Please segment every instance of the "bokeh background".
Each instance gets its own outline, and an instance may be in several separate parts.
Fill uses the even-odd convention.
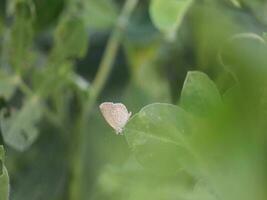
[[[0,142],[4,145],[6,153],[5,163],[10,177],[10,200],[17,200],[124,200],[151,199],[178,200],[249,199],[262,200],[266,199],[266,153],[266,102],[267,48],[265,44],[267,25],[267,0],[194,0],[184,14],[178,27],[170,34],[160,30],[151,15],[151,5],[153,0],[138,0],[124,26],[117,25],[125,0],[0,0],[0,66],[1,122],[2,136]],[[221,115],[209,122],[216,126],[206,130],[201,139],[216,149],[225,161],[214,175],[222,184],[215,184],[217,188],[221,188],[221,194],[214,194],[214,190],[202,192],[201,178],[197,181],[187,173],[171,175],[163,171],[144,170],[136,161],[124,136],[117,136],[101,115],[98,105],[107,101],[124,103],[133,114],[137,113],[146,105],[157,102],[173,104],[178,103],[187,72],[192,70],[203,71],[213,80],[222,95],[238,84],[241,88],[231,91],[236,94],[232,110],[234,115]],[[95,94],[94,81],[102,65],[108,42],[117,44],[107,64],[111,69],[99,91]],[[228,121],[230,116],[241,125],[233,131],[222,130],[223,122]],[[241,183],[242,188],[236,187],[231,191],[226,186],[230,183],[237,185]],[[168,4],[169,0],[165,0],[167,8],[162,7],[163,13],[172,12]],[[221,135],[213,140],[211,135],[215,132]],[[208,159],[217,161],[217,155]],[[229,139],[229,134],[235,135],[234,139]],[[202,151],[216,151],[208,148]],[[233,155],[232,159],[227,159],[229,155]]]

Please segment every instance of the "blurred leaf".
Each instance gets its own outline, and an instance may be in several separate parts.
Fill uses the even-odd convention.
[[[55,45],[53,50],[52,53],[53,60],[60,61],[63,59],[74,58],[81,58],[85,56],[87,50],[88,44],[88,40],[89,36],[86,29],[84,22],[80,17],[68,16],[63,15],[55,31],[54,36]]]
[[[264,25],[266,25],[267,23],[267,13],[266,15],[267,2],[264,0],[238,0],[238,1],[246,6],[243,6],[249,8],[254,16]]]
[[[48,67],[44,68],[44,69],[41,74],[37,74],[39,75],[33,77],[34,84],[39,91],[37,91],[45,96],[48,96],[52,94],[57,94],[65,88],[67,87],[69,90],[69,84],[73,82],[70,78],[73,72],[73,61],[67,60],[62,60],[62,57],[55,57],[55,60],[50,60],[49,64],[50,64]]]
[[[221,60],[225,68],[234,74],[236,79],[243,82],[243,84],[249,84],[253,85],[254,81],[265,80],[267,72],[266,67],[267,62],[266,55],[267,51],[267,47],[265,39],[254,33],[240,33],[242,34],[237,34],[233,36],[226,42],[221,50],[220,54]]]
[[[19,80],[18,80],[16,76],[13,77],[3,73],[0,73],[0,96],[2,96],[7,99],[10,99],[14,93]]]
[[[144,166],[160,172],[163,174],[176,174],[180,169],[189,170],[195,165],[193,156],[190,151],[189,139],[191,132],[189,117],[187,116],[186,112],[177,106],[168,104],[156,103],[145,107],[138,113],[131,118],[124,131],[128,144],[135,154],[139,162]]]
[[[185,110],[194,114],[198,116],[201,116],[209,114],[220,107],[222,104],[222,102],[220,94],[216,86],[210,78],[205,74],[201,72],[193,71],[190,72],[189,71],[185,80],[183,88],[181,93],[180,104]]]
[[[31,60],[31,56],[29,52],[32,43],[34,31],[33,30],[33,15],[31,6],[29,2],[24,1],[20,1],[15,4],[14,10],[14,14],[15,20],[11,27],[9,46],[9,59],[12,65],[15,69],[20,70],[25,69],[23,68],[28,67]]]
[[[0,146],[0,199],[3,200],[8,200],[9,198],[9,178],[7,170],[4,165],[4,150],[3,146]]]
[[[218,54],[223,44],[234,34],[247,31],[253,24],[256,22],[251,22],[245,14],[231,9],[227,9],[219,1],[215,1],[211,0],[206,3],[199,2],[192,6],[192,10],[190,13],[190,23],[193,24],[189,26],[192,28],[191,32],[193,37],[191,38],[193,47],[196,52],[196,63],[195,65],[202,69],[208,70],[214,73],[220,73],[223,69],[218,63]],[[217,41],[211,43],[210,41]]]
[[[167,199],[180,199],[187,190],[186,185],[182,185],[182,181],[178,182],[185,179],[182,177],[178,177],[174,176],[171,178],[165,179],[158,176],[154,176],[146,171],[139,168],[135,168],[133,163],[127,163],[125,164],[131,166],[131,168],[126,167],[125,165],[120,167],[116,166],[107,166],[103,168],[99,177],[98,178],[96,186],[92,192],[90,199],[95,200],[100,200],[104,199],[113,200],[133,200],[140,199],[138,200],[152,199],[156,200]],[[127,185],[127,187],[124,186]]]
[[[221,0],[224,2],[228,5],[233,6],[237,8],[241,8],[242,6],[241,2],[242,3],[241,1],[243,0]]]
[[[150,6],[150,15],[152,19],[153,22],[158,29],[166,33],[171,32],[175,32],[179,27],[189,7],[193,1],[194,0],[152,0]]]
[[[36,20],[34,25],[38,28],[37,29],[45,30],[47,29],[49,25],[53,24],[58,18],[58,17],[61,13],[65,5],[65,1],[63,0],[56,0],[58,1],[50,0],[33,0],[34,2],[35,7],[36,11]]]
[[[159,43],[157,40],[152,42],[143,44],[130,43],[130,42],[126,45],[127,55],[132,72],[132,77],[133,85],[136,86],[146,94],[146,96],[150,97],[153,102],[170,102],[170,93],[168,81],[163,69],[160,69],[156,62],[156,58],[158,54],[159,48]]]
[[[229,0],[233,5],[239,8],[241,7],[241,5],[239,0]]]
[[[233,86],[226,91],[225,92],[222,96],[223,101],[226,105],[230,106],[235,104],[233,103],[237,103],[241,101],[240,90],[241,92],[240,86],[237,84]]]
[[[87,28],[88,27],[89,27],[94,30],[94,29],[99,30],[108,28],[113,26],[118,16],[118,12],[114,2],[113,0],[86,0],[88,1],[84,1],[84,16]]]
[[[194,183],[189,177],[182,173],[179,173],[174,176],[167,177],[163,177],[157,174],[152,173],[148,170],[145,170],[141,167],[138,164],[134,159],[130,158],[124,165],[120,166],[112,166],[108,165],[102,169],[100,175],[97,180],[96,186],[92,191],[90,199],[95,200],[100,200],[104,199],[113,200],[125,200],[123,199],[132,200],[144,200],[149,199],[158,200],[167,199],[200,200],[214,200],[216,199],[203,185],[197,184],[197,188]]]
[[[68,167],[68,160],[66,160],[68,146],[65,139],[59,134],[57,129],[49,123],[43,122],[42,126],[46,128],[40,129],[40,137],[36,143],[29,150],[22,153],[23,154],[9,150],[7,163],[8,169],[16,168],[8,171],[13,181],[11,195],[12,200],[56,200],[63,199],[64,191],[66,184],[66,179]]]
[[[195,186],[193,190],[193,191],[188,192],[185,196],[185,199],[188,200],[218,200],[218,199],[211,191],[210,192],[206,186],[205,188],[205,184],[203,184],[200,180]]]
[[[19,111],[14,111],[16,112],[12,113],[10,117],[4,117],[2,114],[1,123],[1,128],[4,140],[6,143],[17,150],[22,151],[27,149],[36,139],[38,135],[38,131],[36,127],[36,124],[39,120],[41,116],[42,110],[41,104],[40,103],[37,97],[33,97],[33,98],[27,101]]]

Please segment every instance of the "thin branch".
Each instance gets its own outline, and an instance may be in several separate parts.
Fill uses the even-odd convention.
[[[86,125],[87,116],[90,112],[94,106],[100,94],[103,89],[105,84],[112,69],[118,50],[122,37],[128,23],[130,17],[132,13],[138,2],[138,0],[126,0],[119,17],[115,27],[107,43],[107,45],[97,73],[95,79],[92,84],[91,88],[88,92],[89,96],[88,100],[83,104],[84,106],[79,119],[77,119],[73,132],[75,136],[73,143],[72,153],[72,157],[70,165],[70,173],[71,173],[69,189],[69,200],[74,200],[81,199],[82,179],[82,162],[83,158],[82,155],[84,140],[84,129]]]
[[[119,17],[116,26],[109,39],[107,45],[96,76],[91,88],[88,101],[86,102],[85,107],[84,113],[86,114],[90,112],[103,88],[112,69],[118,50],[121,40],[123,34],[128,24],[129,19],[132,13],[138,2],[138,0],[127,0],[125,3],[120,16]]]

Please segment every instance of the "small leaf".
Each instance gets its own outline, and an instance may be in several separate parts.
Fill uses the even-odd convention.
[[[17,82],[18,84],[18,79],[15,77],[11,77],[6,74],[0,73],[0,96],[2,96],[7,99],[10,99],[14,93],[16,88]]]
[[[27,102],[25,103],[21,109],[21,110],[17,111],[12,114],[11,113],[11,117],[6,117],[2,116],[1,123],[1,128],[3,136],[5,143],[6,143],[17,150],[22,151],[27,149],[36,139],[38,135],[38,131],[36,127],[36,124],[40,118],[42,109],[41,105],[37,98],[32,98]]]
[[[170,97],[169,84],[166,76],[162,76],[162,71],[154,62],[158,52],[158,47],[159,47],[158,43],[149,43],[145,45],[140,45],[133,43],[134,44],[129,43],[126,50],[127,54],[127,58],[132,69],[132,75],[133,85],[135,85],[154,101],[151,102],[170,102]]]
[[[113,26],[118,16],[118,12],[116,7],[114,1],[108,0],[86,0],[88,1],[84,1],[84,15],[86,26],[90,27],[92,29],[100,30],[109,28]]]
[[[218,109],[222,104],[222,102],[220,94],[216,86],[210,78],[205,74],[201,72],[193,71],[192,72],[188,72],[187,76],[185,80],[183,88],[181,93],[180,104],[185,110],[194,114],[198,116],[202,116],[214,111],[214,109]]]
[[[31,9],[31,5],[27,2],[23,1],[18,1],[14,6],[14,14],[15,20],[11,27],[10,34],[10,41],[8,45],[9,51],[9,55],[8,55],[10,62],[14,68],[21,70],[26,67],[28,67],[31,61],[32,57],[33,56],[29,53],[30,51],[30,47],[31,47],[34,34],[33,25],[33,14]]]
[[[127,142],[134,152],[138,161],[144,166],[164,173],[171,174],[176,173],[183,168],[189,170],[196,164],[192,164],[194,158],[190,152],[190,149],[188,141],[191,131],[189,119],[185,111],[177,106],[167,104],[155,103],[145,107],[130,120],[126,126],[124,133],[127,139]]]
[[[7,170],[4,165],[4,151],[3,146],[0,146],[0,199],[3,200],[8,200],[9,198],[9,178]]]
[[[267,72],[266,67],[267,60],[266,59],[267,48],[267,44],[264,38],[254,33],[241,33],[233,36],[225,43],[221,49],[220,54],[221,61],[225,68],[233,74],[237,80],[246,83],[250,81],[255,82],[253,81],[263,79],[265,82]],[[248,80],[249,77],[252,80]]]
[[[180,25],[186,12],[193,1],[194,0],[152,0],[150,6],[150,15],[151,17],[153,22],[158,29],[164,32],[169,32],[176,31]]]
[[[80,58],[84,56],[85,56],[87,50],[88,44],[88,34],[83,20],[79,17],[67,16],[63,16],[60,21],[55,32],[54,38],[55,40],[55,46],[52,52],[52,57],[55,59],[60,60],[66,58],[76,58],[76,57]]]
[[[228,0],[236,7],[241,8],[241,4],[239,0]]]

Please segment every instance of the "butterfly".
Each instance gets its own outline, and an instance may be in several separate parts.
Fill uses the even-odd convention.
[[[103,116],[107,122],[116,132],[116,134],[121,134],[123,130],[124,127],[128,121],[131,115],[131,112],[128,112],[126,106],[121,103],[103,102],[99,107],[101,112]]]

